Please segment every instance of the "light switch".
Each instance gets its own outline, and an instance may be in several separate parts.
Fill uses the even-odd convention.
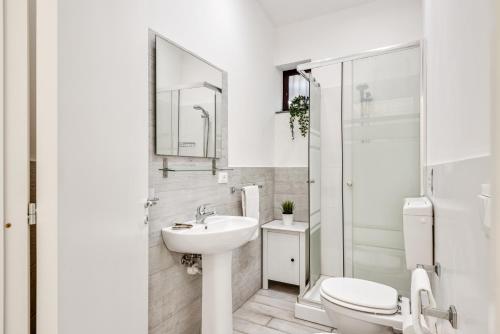
[[[218,183],[221,184],[227,184],[228,182],[228,173],[226,172],[219,172],[218,175]]]

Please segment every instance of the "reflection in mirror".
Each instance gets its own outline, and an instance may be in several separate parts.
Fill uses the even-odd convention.
[[[156,40],[156,154],[164,155],[217,158],[220,151],[221,141],[220,119],[222,96],[222,71],[157,35]]]

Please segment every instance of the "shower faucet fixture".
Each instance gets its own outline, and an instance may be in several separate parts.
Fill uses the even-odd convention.
[[[208,149],[209,139],[210,133],[209,135],[210,127],[210,116],[208,112],[202,107],[199,105],[194,105],[193,108],[195,110],[201,111],[202,115],[201,116],[202,119],[204,119],[203,130],[203,155],[204,157],[208,157]]]
[[[209,118],[209,115],[207,111],[202,107],[198,105],[195,105],[194,104],[193,109],[198,110],[202,112],[202,116],[200,117],[205,118]]]
[[[361,103],[366,102],[371,102],[373,99],[372,94],[368,91],[369,85],[365,83],[355,86],[357,87],[355,88],[359,91],[360,95],[360,101]]]

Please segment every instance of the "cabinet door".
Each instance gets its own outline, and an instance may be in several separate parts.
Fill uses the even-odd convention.
[[[299,284],[299,237],[297,234],[289,234],[272,232],[268,232],[268,279],[296,285]]]

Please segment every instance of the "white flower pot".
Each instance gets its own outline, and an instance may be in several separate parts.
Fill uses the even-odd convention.
[[[289,225],[293,225],[294,221],[293,220],[294,215],[292,214],[282,214],[282,218],[283,224],[289,226]]]

